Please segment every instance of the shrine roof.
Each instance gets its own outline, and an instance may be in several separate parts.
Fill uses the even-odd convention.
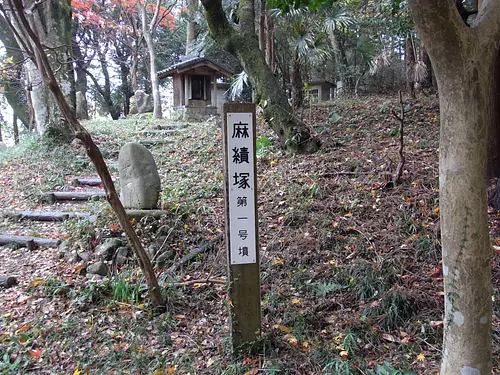
[[[219,62],[215,58],[211,57],[199,56],[184,56],[183,60],[177,63],[162,71],[158,72],[158,78],[163,79],[167,77],[172,76],[176,73],[182,73],[187,72],[201,66],[206,67],[213,71],[218,73],[223,76],[228,77],[233,75],[234,73],[231,68]]]

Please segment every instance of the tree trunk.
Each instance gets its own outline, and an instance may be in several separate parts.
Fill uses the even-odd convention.
[[[130,109],[130,100],[131,92],[128,78],[130,73],[129,60],[130,54],[125,52],[125,48],[121,48],[115,40],[114,45],[116,54],[115,61],[120,69],[120,75],[121,83],[120,90],[122,94],[123,108],[123,115],[128,116]]]
[[[293,108],[297,109],[303,105],[303,83],[301,73],[301,64],[300,59],[298,55],[298,51],[295,51],[295,56],[293,62],[291,81],[291,86],[292,104]]]
[[[72,65],[71,35],[72,15],[70,1],[48,0],[36,4],[33,8],[33,26],[44,46],[51,49],[50,60],[53,70],[57,72],[56,78],[65,96],[70,99],[71,106],[74,110],[75,99],[73,70]],[[31,93],[37,131],[41,135],[52,137],[66,141],[70,141],[73,137],[71,130],[61,119],[62,115],[56,103],[45,86],[41,84],[41,80],[34,64],[28,62],[26,66],[32,85]],[[18,19],[13,18],[12,22],[14,26],[18,25]],[[23,45],[19,39],[18,44]],[[32,43],[28,39],[26,43]],[[29,47],[33,50],[33,44]]]
[[[72,48],[74,59],[74,69],[76,78],[75,83],[75,93],[80,92],[83,99],[81,103],[75,102],[75,107],[77,110],[77,115],[80,119],[85,120],[89,118],[88,110],[88,106],[86,97],[87,89],[87,76],[85,71],[88,67],[90,63],[86,63],[81,51],[80,47],[76,41],[72,39]]]
[[[427,75],[422,85],[425,88],[429,88],[433,87],[433,70],[430,58],[426,50],[425,46],[423,42],[421,42],[420,51],[421,51],[420,56],[421,61],[425,64],[427,72]]]
[[[122,204],[115,189],[111,176],[107,167],[98,148],[87,131],[79,122],[75,114],[58,84],[48,59],[44,51],[41,43],[34,31],[32,26],[25,17],[24,10],[21,0],[13,0],[22,27],[21,31],[26,39],[30,39],[33,45],[35,60],[44,84],[49,88],[52,93],[68,123],[72,128],[75,133],[77,138],[84,144],[88,155],[94,164],[99,175],[103,182],[104,188],[106,192],[108,200],[116,215],[120,224],[128,236],[132,247],[138,259],[139,264],[145,276],[148,285],[150,297],[154,306],[160,309],[163,305],[163,301],[160,288],[150,261],[142,246],[141,242],[130,223]]]
[[[19,144],[19,135],[18,122],[18,118],[15,112],[13,114],[13,130],[14,142],[16,145]]]
[[[23,87],[21,77],[23,59],[23,55],[14,35],[10,29],[7,21],[4,16],[0,15],[0,40],[5,47],[5,51],[8,58],[11,58],[17,74],[14,76],[9,76],[2,79],[4,90],[3,94],[12,109],[22,123],[29,129],[28,111],[26,93]]]
[[[494,76],[492,82],[493,87],[492,90],[492,107],[488,140],[488,178],[500,178],[500,54],[497,54],[495,62]],[[500,193],[500,183],[498,183],[496,189],[498,193]],[[496,205],[496,209],[500,208],[500,205]],[[497,195],[500,200],[500,194]]]
[[[267,30],[266,31],[266,61],[268,65],[272,72],[275,72],[276,68],[275,50],[274,33],[274,23],[270,15],[268,10],[266,9],[265,13],[266,25]]]
[[[151,26],[148,25],[146,15],[146,11],[145,6],[141,4],[141,0],[138,0],[139,14],[140,12],[141,18],[144,38],[146,43],[149,54],[150,60],[150,75],[151,85],[153,100],[153,118],[158,119],[162,118],[162,109],[160,92],[159,81],[157,71],[156,55],[156,51],[155,46],[153,42],[152,33],[154,26],[154,22],[152,22]],[[159,1],[157,1],[157,8],[159,5]]]
[[[260,0],[259,15],[259,48],[265,57],[266,55],[266,0]]]
[[[488,224],[485,179],[486,175],[488,132],[492,104],[491,89],[500,33],[500,2],[490,1],[477,16],[470,28],[464,24],[453,1],[409,0],[409,4],[417,27],[431,58],[439,86],[441,119],[440,138],[440,216],[442,244],[445,303],[443,356],[440,375],[475,374],[492,374],[492,298],[491,251]]]
[[[259,49],[258,40],[255,34],[253,18],[253,0],[241,0],[238,7],[239,23],[239,30],[233,29],[225,16],[220,0],[202,0],[211,34],[218,43],[229,52],[237,57],[247,73],[253,88],[256,92],[264,112],[264,117],[278,137],[284,148],[293,152],[313,152],[318,150],[320,146],[319,140],[311,135],[311,130],[299,119],[294,116],[285,93],[281,88],[277,79],[267,64]]]
[[[102,97],[104,106],[112,118],[114,120],[118,120],[120,116],[120,109],[113,100],[111,90],[111,81],[108,68],[107,60],[105,52],[101,50],[101,46],[98,41],[99,33],[95,38],[94,43],[94,47],[98,56],[99,61],[101,66],[101,70],[104,77],[104,87],[101,87],[100,83],[92,73],[86,68],[85,71],[88,77],[90,77],[94,84],[96,90]],[[107,48],[107,45],[103,47]]]
[[[416,58],[415,53],[413,41],[411,35],[408,35],[406,39],[405,59],[407,88],[407,92],[411,99],[415,99],[415,85],[414,70],[416,62]]]
[[[192,47],[192,43],[196,40],[196,25],[195,18],[198,5],[198,0],[188,0],[187,5],[187,17],[188,17],[186,37],[186,48],[185,52],[187,56],[190,52]]]

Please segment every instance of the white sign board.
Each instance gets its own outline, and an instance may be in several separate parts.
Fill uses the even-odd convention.
[[[255,173],[253,121],[251,113],[228,113],[226,135],[227,141],[228,189],[230,248],[231,264],[243,264],[256,263],[257,259],[256,242],[255,184],[256,178]]]

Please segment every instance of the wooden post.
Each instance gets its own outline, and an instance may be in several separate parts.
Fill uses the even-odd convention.
[[[212,78],[213,80],[213,85],[212,89],[213,89],[211,102],[212,106],[216,107],[217,108],[218,106],[218,102],[217,93],[218,95],[217,88],[217,74],[213,74]],[[219,113],[219,110],[217,109],[217,113]]]
[[[254,104],[233,104],[225,103],[223,114],[224,124],[223,128],[224,150],[225,184],[226,212],[225,235],[228,258],[229,292],[231,315],[231,326],[233,350],[255,350],[261,333],[261,306],[259,260],[257,206],[255,142],[255,127],[256,117]]]

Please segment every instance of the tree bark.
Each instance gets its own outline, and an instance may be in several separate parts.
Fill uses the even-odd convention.
[[[5,46],[7,57],[12,58],[13,63],[16,68],[17,72],[16,76],[12,76],[3,78],[4,91],[3,94],[14,112],[22,123],[29,129],[28,110],[25,92],[22,84],[21,77],[22,64],[24,59],[23,55],[14,35],[10,29],[6,18],[0,14],[0,40],[3,44]]]
[[[302,106],[303,102],[303,83],[301,71],[301,63],[298,51],[295,51],[295,54],[293,62],[291,80],[292,107],[296,109]]]
[[[51,91],[68,123],[78,139],[84,144],[88,155],[94,164],[99,175],[103,182],[104,188],[106,192],[108,201],[117,217],[120,224],[128,236],[132,247],[138,259],[139,264],[145,276],[148,285],[150,297],[154,306],[158,308],[163,307],[163,301],[160,288],[150,261],[138,237],[129,221],[123,206],[120,201],[108,169],[98,148],[85,128],[79,122],[75,114],[58,84],[56,78],[40,41],[38,37],[33,30],[32,26],[24,15],[24,9],[21,0],[12,0],[21,24],[23,33],[26,39],[30,39],[34,47],[34,54],[36,63],[44,83]]]
[[[264,56],[266,56],[266,0],[260,0],[259,5],[260,3],[259,10],[259,48]]]
[[[38,3],[34,3],[30,8],[34,30],[41,40],[45,48],[50,51],[50,62],[53,70],[57,72],[56,78],[65,96],[70,99],[71,106],[73,110],[75,102],[74,81],[72,65],[71,36],[72,14],[69,0],[60,1],[56,0],[48,0]],[[31,93],[37,131],[41,135],[45,135],[65,141],[69,141],[73,138],[68,126],[61,119],[62,115],[55,101],[42,83],[34,63],[27,62],[26,67],[32,86]],[[19,26],[19,16],[12,12],[12,23],[15,27]],[[22,41],[16,36],[17,41],[24,49],[25,43],[31,44],[30,40]],[[33,44],[28,47],[33,50]]]
[[[268,65],[272,72],[275,72],[276,68],[275,48],[274,33],[274,23],[272,18],[270,15],[268,10],[266,9],[265,13],[266,29],[266,61]]]
[[[152,36],[153,31],[156,25],[157,19],[158,17],[156,13],[148,26],[145,6],[139,0],[137,1],[143,29],[143,34],[149,54],[150,60],[150,75],[154,109],[153,110],[153,118],[158,119],[162,118],[162,109],[160,92],[159,81],[157,72],[156,51]],[[160,0],[156,0],[156,10],[158,11],[160,4]]]
[[[416,58],[415,53],[413,41],[411,35],[408,35],[406,39],[405,58],[407,88],[407,92],[411,99],[415,99],[415,87],[414,70],[416,62]]]
[[[198,0],[188,0],[187,5],[187,16],[188,18],[186,34],[186,48],[185,52],[187,56],[191,50],[192,44],[196,39],[196,25],[195,19],[196,13],[198,6]]]
[[[432,66],[430,58],[426,50],[425,45],[422,41],[421,43],[420,50],[421,51],[420,56],[421,61],[425,64],[427,71],[427,75],[422,85],[425,88],[429,88],[433,87],[433,75],[434,75]]]
[[[13,130],[14,142],[16,145],[19,144],[19,133],[18,122],[18,118],[15,112],[14,111],[12,120],[13,122]]]
[[[494,60],[498,52],[497,42],[500,37],[500,2],[484,0],[482,9],[469,29],[463,22],[452,0],[409,0],[409,5],[420,35],[424,41],[436,73],[440,95],[441,122],[440,133],[440,204],[445,302],[443,356],[440,375],[473,374],[490,374],[492,370],[492,300],[491,251],[488,224],[485,179],[486,175],[487,145],[491,106],[491,82],[493,78]]]
[[[488,140],[489,138],[488,147],[488,178],[496,178],[500,177],[500,54],[496,54],[494,74],[492,81],[493,86],[492,91],[492,107]],[[496,189],[498,194],[500,192],[500,183],[498,183]],[[500,195],[498,195],[499,199]]]
[[[292,152],[304,153],[317,151],[320,146],[319,140],[311,134],[311,130],[299,119],[294,116],[286,96],[277,79],[267,64],[259,49],[258,39],[255,33],[253,0],[241,0],[238,7],[239,23],[238,31],[229,24],[222,7],[221,0],[201,0],[205,10],[205,14],[211,34],[218,43],[229,52],[237,57],[247,73],[258,100],[263,108],[264,117],[278,137],[284,148]]]

